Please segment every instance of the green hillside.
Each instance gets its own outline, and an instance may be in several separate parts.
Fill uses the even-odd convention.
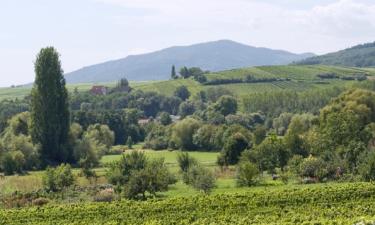
[[[375,66],[375,42],[370,43],[359,45],[346,49],[336,52],[320,56],[311,57],[295,63],[301,65],[312,65],[316,64],[333,65],[347,66],[366,67],[371,67]]]
[[[340,77],[350,77],[357,74],[367,74],[370,78],[375,75],[375,68],[361,68],[315,65],[292,65],[288,66],[265,66],[245,68],[224,71],[207,74],[207,79],[210,81],[217,79],[245,79],[249,74],[257,79],[266,78],[276,78],[280,80],[270,82],[248,83],[239,83],[216,85],[203,85],[192,79],[184,79],[160,81],[138,82],[130,82],[133,88],[145,91],[152,91],[171,96],[177,87],[183,85],[187,86],[193,95],[198,92],[216,86],[224,87],[237,95],[245,95],[251,93],[257,93],[284,90],[285,89],[301,91],[317,88],[325,88],[333,85],[338,86],[348,85],[354,82],[340,79],[321,79],[316,75],[323,74],[335,74]],[[7,99],[22,98],[30,93],[31,86],[26,87],[0,88],[0,100]],[[84,84],[68,84],[67,87],[71,93],[76,87],[78,91],[88,91],[94,84],[86,83]],[[112,82],[110,83],[97,83],[94,85],[104,85],[112,88],[116,83]]]
[[[151,84],[145,83],[136,87],[137,88],[146,91],[155,91],[162,94],[168,95],[172,95],[175,89],[179,86],[183,85],[187,86],[192,94],[199,92],[201,90],[205,90],[214,86],[221,86],[231,91],[237,95],[245,95],[250,93],[254,93],[276,91],[287,89],[291,90],[302,91],[317,88],[323,88],[333,86],[343,86],[351,84],[356,81],[354,81],[339,79],[321,79],[316,75],[323,74],[334,74],[342,78],[349,78],[354,75],[365,74],[370,78],[375,75],[375,69],[359,68],[343,67],[319,65],[315,65],[301,66],[293,65],[289,66],[266,66],[246,68],[225,71],[214,73],[206,74],[208,80],[223,79],[245,79],[249,74],[257,79],[266,78],[276,78],[283,79],[270,82],[248,83],[240,83],[216,85],[203,85],[191,79],[183,79],[155,82]]]

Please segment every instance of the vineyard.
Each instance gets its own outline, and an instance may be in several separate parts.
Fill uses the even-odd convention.
[[[194,197],[174,198],[163,200],[151,200],[144,202],[124,201],[109,203],[96,203],[39,207],[0,211],[0,225],[25,224],[107,224],[354,224],[360,222],[369,223],[375,220],[375,185],[371,183],[352,183],[350,184],[334,184],[289,186],[273,188],[250,189],[244,193],[230,194],[219,194],[208,196],[199,195]]]
[[[375,75],[374,69],[364,68],[353,68],[315,65],[313,66],[266,66],[236,69],[207,74],[207,80],[222,79],[243,79],[248,75],[252,75],[255,79],[269,78],[290,79],[290,81],[280,81],[253,83],[247,83],[229,84],[221,85],[235,94],[239,96],[255,93],[259,93],[273,91],[277,91],[285,89],[289,90],[300,91],[309,90],[315,88],[323,88],[331,86],[341,86],[352,83],[352,81],[332,80],[322,82],[318,82],[317,75],[325,73],[334,73],[343,77],[350,76],[354,74],[362,74]],[[207,86],[201,84],[191,79],[179,79],[177,80],[158,81],[138,82],[130,82],[131,86],[135,89],[145,91],[152,91],[166,95],[171,97],[178,86],[185,85],[193,95],[200,91],[213,87],[213,85]],[[8,88],[0,88],[0,100],[7,99],[22,98],[30,93],[31,89],[31,86]],[[89,90],[93,84],[67,84],[68,92],[72,92],[76,89],[81,92]],[[96,85],[102,85],[111,87],[115,86],[115,82],[95,84]]]

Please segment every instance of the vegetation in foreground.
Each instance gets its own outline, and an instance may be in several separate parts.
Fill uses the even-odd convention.
[[[243,193],[231,194],[217,194],[209,196],[198,195],[185,198],[173,198],[165,200],[149,200],[145,202],[125,201],[110,203],[100,203],[80,204],[26,208],[27,209],[0,211],[0,224],[8,225],[29,224],[149,224],[273,224],[353,224],[361,222],[368,223],[375,220],[375,207],[373,203],[375,194],[375,186],[371,183],[357,183],[355,184],[338,184],[305,186],[293,188],[286,188],[250,190]]]

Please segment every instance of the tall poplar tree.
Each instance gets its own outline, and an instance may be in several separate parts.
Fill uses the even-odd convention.
[[[40,156],[43,166],[51,164],[57,164],[63,162],[69,162],[72,158],[72,152],[68,145],[68,135],[70,123],[70,118],[68,99],[68,94],[65,85],[65,81],[58,52],[52,47],[48,47],[40,50],[35,62],[35,72],[36,76],[31,96],[32,137],[34,143],[40,145]]]
[[[177,73],[176,75],[175,65],[172,66],[171,74],[171,78],[173,79],[177,79]]]

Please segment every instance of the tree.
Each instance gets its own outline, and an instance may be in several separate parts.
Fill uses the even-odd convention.
[[[290,155],[289,151],[285,147],[283,141],[274,134],[269,135],[262,143],[256,146],[252,149],[251,153],[251,157],[255,163],[257,163],[258,167],[260,171],[268,171],[272,173],[278,167],[282,169],[286,166],[289,159]]]
[[[190,150],[195,149],[196,146],[194,145],[193,141],[193,137],[194,133],[198,130],[201,124],[199,121],[192,118],[187,118],[181,121],[180,121],[173,126],[172,131],[172,139],[177,145],[180,149],[185,150]]]
[[[180,168],[180,171],[183,173],[187,173],[189,169],[190,168],[195,165],[197,164],[197,160],[189,155],[189,153],[185,152],[179,152],[177,156],[177,161]]]
[[[68,145],[68,138],[70,118],[68,98],[68,94],[65,85],[65,81],[58,52],[52,47],[42,48],[38,55],[35,64],[35,70],[36,76],[31,95],[31,100],[32,136],[34,144],[40,144],[40,156],[44,165],[55,163],[67,162],[73,160],[73,156],[71,148]]]
[[[174,184],[176,181],[175,177],[170,173],[164,162],[163,158],[159,159],[155,159],[147,162],[145,169],[137,170],[132,172],[128,183],[124,186],[124,193],[127,198],[132,199],[138,199],[140,194],[142,199],[146,199],[146,193],[148,193],[155,197],[157,192],[167,191],[170,184]]]
[[[235,114],[237,111],[237,99],[231,96],[223,95],[225,96],[221,96],[213,107],[214,107],[215,111],[219,112],[220,113],[225,116],[229,115],[230,114]]]
[[[246,138],[240,133],[236,133],[233,135],[225,142],[224,147],[219,157],[218,161],[224,162],[224,165],[233,165],[237,163],[241,154],[248,146],[248,142]]]
[[[185,79],[189,77],[190,75],[188,68],[185,66],[181,68],[180,67],[180,72],[179,72],[181,76]]]
[[[111,164],[109,169],[107,173],[107,178],[110,183],[116,185],[123,185],[129,182],[131,175],[133,171],[138,171],[143,169],[146,167],[147,161],[146,155],[142,152],[138,151],[133,151],[129,154],[127,154],[123,155],[120,161]]]
[[[172,123],[172,119],[169,113],[165,112],[161,112],[159,116],[160,120],[159,118],[161,124],[165,126],[166,126]]]
[[[90,125],[87,129],[87,130],[83,135],[84,138],[89,139],[96,144],[99,151],[98,154],[100,157],[108,153],[109,149],[111,148],[114,143],[115,139],[114,132],[110,130],[110,129],[107,125],[95,124],[94,125]]]
[[[258,125],[255,129],[253,133],[253,141],[255,145],[259,145],[266,137],[267,131],[265,127],[264,126]]]
[[[186,102],[181,103],[179,107],[179,111],[178,113],[182,118],[186,118],[184,117],[194,114],[195,110],[195,106],[193,102],[189,101],[184,101]]]
[[[190,97],[190,93],[187,87],[183,85],[178,87],[177,88],[174,93],[174,96],[178,97],[184,101]]]
[[[126,143],[129,149],[132,149],[133,144],[133,140],[132,140],[131,136],[129,136]]]
[[[171,71],[171,78],[173,79],[177,79],[178,77],[176,73],[175,65],[173,65]]]

